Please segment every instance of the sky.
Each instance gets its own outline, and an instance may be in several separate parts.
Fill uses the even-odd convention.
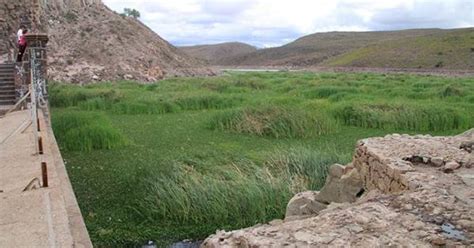
[[[137,9],[141,14],[140,20],[165,39],[177,46],[205,44],[212,44],[236,41],[247,43],[260,48],[279,46],[290,42],[302,36],[318,32],[341,31],[372,31],[395,30],[417,28],[451,28],[474,27],[474,0],[102,0],[106,5],[120,13],[127,7]]]

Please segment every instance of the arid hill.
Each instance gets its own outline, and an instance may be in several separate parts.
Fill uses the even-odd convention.
[[[213,74],[202,62],[189,56],[177,49],[139,21],[128,17],[123,17],[107,8],[100,0],[57,0],[39,3],[31,6],[31,1],[1,0],[3,2],[0,12],[5,13],[3,24],[9,35],[9,41],[15,40],[14,36],[19,25],[21,16],[27,16],[35,30],[47,31],[50,36],[49,51],[49,67],[51,79],[57,81],[80,82],[89,82],[93,80],[109,80],[132,79],[143,81],[154,81],[165,77],[180,76],[207,75]],[[30,14],[24,11],[29,10]]]
[[[457,69],[474,69],[474,63],[474,28],[445,30],[439,29],[428,29],[376,32],[340,32],[318,33],[303,37],[289,44],[279,47],[259,50],[248,54],[221,59],[223,65],[246,66],[297,66],[301,67],[324,66],[386,67],[397,68],[434,68]]]
[[[230,43],[225,43],[210,45],[202,45],[181,47],[179,48],[189,55],[199,59],[206,60],[209,64],[216,65],[224,65],[228,63],[228,58],[243,56],[250,53],[258,51],[256,47],[244,43],[236,42],[228,42]]]

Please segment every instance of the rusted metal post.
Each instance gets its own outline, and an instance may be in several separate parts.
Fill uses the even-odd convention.
[[[41,155],[45,154],[44,153],[43,146],[43,141],[42,137],[39,137],[38,141],[39,153]]]
[[[40,132],[41,130],[40,124],[40,120],[41,119],[37,118],[37,131]]]
[[[45,188],[49,186],[48,177],[47,164],[46,162],[42,162],[41,165],[42,176],[42,180],[43,184],[42,187]]]

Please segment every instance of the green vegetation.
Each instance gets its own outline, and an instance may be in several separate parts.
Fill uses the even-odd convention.
[[[327,134],[334,129],[335,122],[326,116],[300,110],[296,108],[274,107],[265,107],[249,108],[241,110],[230,110],[216,115],[211,123],[210,128],[223,131],[228,130],[234,131],[238,133],[246,133],[261,136],[269,136],[277,138],[299,138],[314,137],[321,134]]]
[[[331,66],[351,66],[374,67],[405,68],[427,68],[450,69],[474,69],[474,60],[472,56],[472,45],[474,38],[474,28],[448,31],[441,31],[427,35],[401,38],[389,40],[383,40],[371,45],[350,51],[337,57],[330,59],[324,63]]]
[[[139,11],[135,9],[128,8],[124,8],[124,12],[121,15],[121,16],[126,17],[134,17],[132,18],[136,19],[140,18],[141,15]]]
[[[111,126],[110,121],[103,116],[95,113],[79,112],[68,112],[60,113],[60,112],[53,116],[53,127],[63,150],[70,151],[91,151],[95,149],[112,149],[124,145],[125,141],[120,132],[115,128]]]
[[[233,229],[249,226],[282,217],[287,203],[294,193],[309,190],[317,190],[323,185],[329,164],[350,162],[356,140],[395,132],[402,133],[455,134],[474,126],[474,78],[452,78],[425,76],[359,73],[346,74],[326,73],[280,73],[237,73],[211,78],[175,78],[148,85],[125,82],[96,84],[84,86],[53,84],[50,88],[53,124],[88,230],[96,247],[132,247],[151,239],[163,245],[188,238],[201,239],[219,229]]]

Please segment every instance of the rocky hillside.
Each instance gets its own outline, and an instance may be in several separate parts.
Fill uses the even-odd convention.
[[[131,79],[143,81],[154,81],[165,77],[180,76],[207,75],[213,74],[202,62],[187,55],[176,48],[163,39],[139,21],[132,18],[122,17],[109,9],[99,0],[57,0],[42,2],[38,1],[36,8],[25,8],[32,1],[0,0],[7,3],[2,11],[6,14],[5,22],[9,33],[14,34],[20,22],[20,15],[28,16],[37,30],[47,31],[50,35],[49,52],[49,66],[51,79],[57,81],[80,82],[89,82],[93,80],[110,80]],[[30,13],[24,13],[25,9],[33,9],[34,14]],[[14,41],[14,35],[10,35],[9,39]]]
[[[219,231],[204,242],[203,247],[213,248],[220,247],[390,247],[473,247],[474,240],[474,129],[461,135],[452,137],[411,136],[395,134],[380,138],[370,138],[359,142],[352,163],[345,166],[332,165],[325,185],[320,192],[305,192],[297,195],[289,202],[285,220],[275,220],[268,224],[231,232]]]
[[[230,43],[225,43],[210,45],[203,45],[182,47],[179,48],[189,55],[206,61],[212,65],[226,65],[231,64],[230,58],[242,56],[257,51],[256,47],[244,43],[234,42],[228,42]]]
[[[474,36],[474,28],[467,29],[455,29],[451,30],[431,29],[393,31],[383,32],[340,32],[318,33],[303,37],[289,44],[279,47],[259,50],[253,53],[228,58],[225,63],[237,66],[298,66],[302,67],[323,66],[383,67],[402,68],[421,68],[474,69],[474,47],[472,43]]]

